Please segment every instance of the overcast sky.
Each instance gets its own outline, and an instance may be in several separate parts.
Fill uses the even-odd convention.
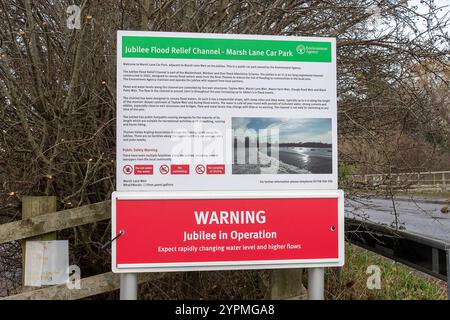
[[[442,19],[447,20],[450,18],[450,0],[435,0],[434,3],[437,9],[439,9],[436,14],[438,19]],[[421,0],[409,0],[408,3],[409,8],[417,7],[416,12],[420,14],[425,14],[429,13],[429,7],[421,3]],[[428,22],[424,19],[419,19],[419,23],[416,26],[420,29],[425,30]],[[450,32],[450,26],[447,26],[444,31]]]

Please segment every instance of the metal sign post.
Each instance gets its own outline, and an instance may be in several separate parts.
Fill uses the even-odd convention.
[[[324,273],[325,269],[323,268],[312,268],[308,269],[308,299],[311,300],[324,300]]]
[[[124,273],[120,274],[120,300],[137,300],[138,283],[137,278],[137,274],[135,273]]]

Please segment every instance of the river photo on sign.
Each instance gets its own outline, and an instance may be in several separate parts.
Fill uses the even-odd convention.
[[[232,174],[332,174],[332,122],[330,118],[272,118],[250,117],[238,117],[232,118],[233,138],[233,157]]]

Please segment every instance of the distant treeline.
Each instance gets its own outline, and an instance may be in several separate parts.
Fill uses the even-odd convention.
[[[299,142],[295,142],[297,143],[279,143],[278,146],[281,147],[295,147],[316,148],[331,148],[332,144],[323,143],[319,142],[303,142],[305,143]],[[250,142],[250,138],[245,136],[244,143],[245,148],[249,148]],[[235,149],[237,146],[237,138],[234,138],[234,142],[233,145]],[[260,148],[259,147],[259,138],[257,138],[256,141],[256,147]],[[268,142],[267,147],[269,147],[272,145]]]

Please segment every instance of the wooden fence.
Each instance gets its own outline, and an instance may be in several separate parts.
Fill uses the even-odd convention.
[[[100,221],[110,219],[111,209],[111,205],[110,201],[102,202],[72,209],[49,213],[4,224],[0,224],[0,244],[12,241],[25,239],[50,233],[56,231],[83,225]],[[65,284],[52,286],[30,291],[26,291],[18,294],[5,297],[0,299],[1,300],[65,299],[71,300],[80,299],[119,289],[120,280],[119,275],[111,272],[105,273],[81,279],[81,289],[69,289]],[[139,275],[138,282],[143,283],[156,279],[164,275],[159,273],[147,273]]]
[[[111,215],[111,200],[71,209],[35,215],[23,212],[23,220],[0,224],[0,244],[13,241],[30,239],[39,239],[38,237],[60,230],[66,229],[110,219]],[[0,298],[0,300],[56,300],[60,299],[73,300],[85,298],[119,289],[120,285],[120,275],[110,272],[105,273],[81,279],[81,289],[70,289],[64,284],[46,287],[30,291],[26,290],[18,294]],[[297,299],[305,297],[305,291],[301,284],[301,269],[284,269],[282,270],[273,270],[271,274],[271,282],[268,288],[270,297],[276,299],[290,298]],[[138,284],[161,278],[168,273],[143,273],[138,276]],[[287,278],[296,280],[294,281],[286,281]],[[34,209],[27,207],[22,210]]]
[[[374,187],[381,188],[389,186],[393,187],[400,186],[398,187],[408,186],[408,188],[420,191],[450,191],[450,171],[437,171],[435,172],[425,172],[403,173],[383,173],[359,175],[352,175],[352,181],[358,183]]]

